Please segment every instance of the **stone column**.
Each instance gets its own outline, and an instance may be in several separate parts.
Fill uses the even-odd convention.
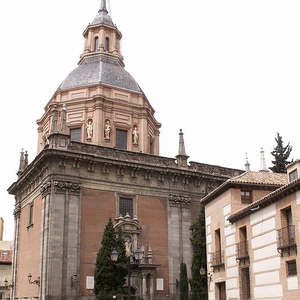
[[[154,281],[153,274],[150,274],[150,279],[149,294],[149,300],[153,300],[154,296]]]
[[[47,272],[48,252],[49,244],[48,246],[49,239],[49,235],[50,205],[51,185],[50,181],[46,183],[41,187],[42,200],[41,223],[40,247],[40,255],[39,274],[40,280],[39,297],[41,300],[45,300],[46,296],[47,276]]]
[[[191,267],[190,266],[190,257],[189,259],[190,254],[188,250],[190,247],[189,235],[190,236],[189,228],[191,224],[186,215],[190,213],[190,201],[191,201],[188,197],[179,195],[169,195],[168,220],[168,225],[169,245],[169,286],[170,294],[173,295],[176,293],[176,279],[179,280],[180,272],[180,264],[183,260],[187,264],[187,268]]]
[[[19,249],[20,229],[20,222],[21,206],[20,202],[16,199],[15,209],[13,213],[14,213],[15,224],[14,233],[14,247],[13,251],[12,268],[11,284],[13,285],[11,289],[10,298],[11,300],[15,299],[16,290],[17,278],[17,271],[18,261]]]
[[[49,233],[45,233],[43,250],[47,260],[44,264],[45,268],[42,273],[45,273],[45,286],[44,290],[46,299],[74,299],[74,287],[76,295],[78,290],[77,282],[72,290],[71,286],[71,277],[75,272],[77,275],[77,280],[80,280],[79,275],[79,257],[80,251],[79,247],[80,231],[80,226],[79,217],[81,198],[81,189],[80,184],[63,181],[53,181],[49,209]],[[45,221],[45,231],[47,225]]]
[[[146,282],[146,278],[147,274],[143,273],[142,274],[142,289],[141,293],[142,299],[146,300],[144,299],[146,299],[147,287]]]

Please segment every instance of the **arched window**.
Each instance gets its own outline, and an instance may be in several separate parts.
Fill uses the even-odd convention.
[[[105,42],[105,51],[109,51],[109,39],[110,38],[106,37]]]
[[[94,51],[98,51],[98,45],[99,47],[98,43],[99,45],[99,40],[97,36],[94,38]]]

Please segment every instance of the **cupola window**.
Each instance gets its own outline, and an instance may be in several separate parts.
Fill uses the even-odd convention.
[[[94,51],[98,51],[99,42],[99,38],[96,36],[94,39]]]
[[[70,132],[70,137],[71,141],[80,142],[81,142],[81,128],[74,128],[76,129],[71,129]]]
[[[127,131],[123,130],[121,130],[117,129],[116,132],[116,148],[119,149],[127,150]]]
[[[110,38],[106,37],[105,42],[105,51],[107,51],[108,53],[109,49],[109,39]]]

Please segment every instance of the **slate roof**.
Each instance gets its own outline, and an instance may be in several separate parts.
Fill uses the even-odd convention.
[[[261,186],[272,188],[278,188],[288,183],[287,174],[274,173],[260,172],[247,171],[247,172],[227,180],[221,185],[206,196],[201,200],[201,203],[205,204],[213,200],[220,195],[230,188],[238,186],[244,186],[246,185],[257,186],[257,188]]]
[[[110,26],[114,26],[115,27],[114,23],[112,21],[111,17],[108,15],[106,10],[99,10],[99,13],[95,18],[92,23],[92,25],[101,24],[102,24],[102,23]]]
[[[58,89],[63,90],[88,86],[102,83],[102,84],[135,92],[143,93],[137,82],[134,79],[116,60],[104,57],[98,57],[93,57],[87,58],[76,68],[70,73],[62,83]]]

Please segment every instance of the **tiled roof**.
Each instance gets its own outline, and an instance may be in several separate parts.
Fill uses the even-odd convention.
[[[247,171],[242,174],[227,180],[221,185],[206,196],[200,201],[205,204],[211,201],[223,193],[230,188],[234,186],[254,185],[258,187],[261,186],[273,188],[278,188],[288,183],[287,174],[274,173],[260,172]]]
[[[228,218],[230,222],[234,222],[246,216],[275,202],[300,189],[300,178],[299,178],[279,188],[247,206],[235,212],[231,215]]]
[[[280,185],[284,185],[288,183],[288,181],[287,174],[277,173],[257,172],[248,171],[238,176],[228,180],[228,182],[237,183],[241,183],[241,184],[245,183],[249,184]]]

